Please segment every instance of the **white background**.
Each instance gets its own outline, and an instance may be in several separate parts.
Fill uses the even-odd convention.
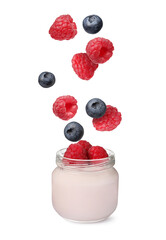
[[[166,155],[165,151],[166,131],[166,117],[165,108],[166,98],[165,91],[166,73],[165,69],[166,57],[166,44],[165,25],[166,19],[164,1],[143,0],[135,1],[131,0],[97,1],[51,0],[7,1],[3,0],[1,4],[0,25],[1,40],[0,49],[1,67],[0,78],[0,140],[0,239],[4,240],[15,239],[19,240],[34,239],[73,239],[112,239],[116,240],[125,239],[131,240],[144,239],[166,239],[165,227],[166,201]],[[52,111],[52,105],[56,98],[68,94],[74,96],[78,101],[79,110],[72,120],[77,121],[83,125],[85,130],[84,138],[93,144],[112,149],[116,155],[116,168],[120,174],[119,201],[118,208],[107,221],[95,224],[77,224],[66,221],[56,214],[51,204],[51,173],[55,166],[55,155],[57,150],[66,147],[71,143],[63,136],[63,129],[67,123],[55,117]],[[72,57],[75,53],[84,52],[87,42],[94,37],[102,37],[110,39],[113,43],[115,48],[113,57],[106,63],[100,66],[91,80],[85,81],[79,79],[72,69],[71,64]],[[94,97],[98,97],[102,99],[108,104],[115,106],[122,114],[123,119],[120,125],[112,132],[99,132],[94,129],[90,119],[86,114],[84,109],[87,102]],[[77,24],[78,34],[73,40],[60,42],[53,40],[47,32],[57,16],[69,13]],[[103,19],[104,25],[102,30],[96,35],[87,34],[82,27],[82,20],[89,14],[97,14]],[[43,71],[52,71],[56,77],[56,83],[52,88],[44,89],[38,83],[38,75]]]

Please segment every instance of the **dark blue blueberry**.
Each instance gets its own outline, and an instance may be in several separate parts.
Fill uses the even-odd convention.
[[[95,98],[91,99],[87,104],[86,107],[86,111],[89,116],[93,118],[99,118],[103,116],[105,114],[106,110],[106,105],[101,99],[97,98]]]
[[[84,133],[84,129],[83,128],[79,123],[75,122],[71,122],[67,124],[64,130],[64,134],[66,138],[70,141],[71,141],[75,142],[80,140],[82,137]]]
[[[92,34],[98,33],[101,29],[103,25],[103,21],[102,20],[99,16],[95,15],[89,15],[91,16],[87,16],[83,21],[83,27],[86,32]]]
[[[55,78],[54,74],[53,74],[49,72],[43,72],[39,75],[38,80],[39,84],[44,88],[48,88],[54,85],[55,81],[56,81]]]

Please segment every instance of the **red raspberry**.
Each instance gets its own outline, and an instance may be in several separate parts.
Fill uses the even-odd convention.
[[[74,117],[76,113],[78,108],[77,104],[77,100],[72,96],[66,95],[68,96],[62,96],[57,98],[53,105],[53,111],[56,116],[64,120],[68,120]]]
[[[93,77],[94,73],[98,66],[98,64],[93,63],[89,58],[86,53],[77,53],[79,54],[75,54],[72,59],[72,66],[75,72],[80,78],[84,80],[88,80]]]
[[[58,17],[50,28],[49,31],[49,33],[53,39],[58,40],[69,40],[73,38],[74,38],[77,33],[77,27],[75,23],[71,17],[70,15],[62,15]]]
[[[76,143],[77,144],[73,144],[69,145],[69,146],[66,151],[64,155],[64,157],[63,162],[69,164],[84,164],[86,162],[87,164],[87,161],[75,161],[70,159],[88,159],[87,154],[87,152],[80,144]],[[66,158],[68,159],[65,159]]]
[[[103,38],[95,38],[88,42],[88,43],[86,47],[86,51],[88,56],[93,62],[97,64],[104,63],[110,59],[113,54],[114,47],[111,41],[107,39]]]
[[[93,146],[88,142],[84,140],[81,140],[77,143],[80,145],[87,151]]]
[[[118,112],[117,108],[113,107],[109,105],[107,105],[107,108],[105,113],[103,117],[96,119],[94,117],[93,122],[93,124],[96,129],[96,130],[103,131],[110,131],[114,129],[120,124],[122,117],[121,118],[121,114],[122,113]]]
[[[88,155],[89,159],[98,159],[107,158],[108,156],[108,155],[105,149],[99,146],[92,146],[88,151]],[[90,162],[94,164],[100,163],[104,162],[102,161],[104,160],[98,160]]]

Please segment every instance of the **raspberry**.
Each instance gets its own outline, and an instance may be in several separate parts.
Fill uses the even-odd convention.
[[[75,54],[72,59],[72,66],[75,72],[80,78],[84,80],[88,80],[93,77],[94,73],[98,66],[98,64],[93,63],[89,58],[86,53],[77,53],[79,54]]]
[[[68,96],[62,96],[57,98],[53,105],[53,111],[56,116],[64,120],[68,120],[74,117],[76,113],[78,108],[77,104],[77,100],[72,96],[66,95]]]
[[[108,155],[105,149],[99,146],[92,146],[88,151],[88,155],[89,159],[98,159],[107,158],[108,156]],[[94,161],[91,161],[91,163],[95,164],[100,163],[104,162],[102,161],[104,160],[98,160]]]
[[[80,144],[76,143],[77,144],[73,144],[69,145],[69,146],[66,151],[64,155],[64,157],[63,162],[69,164],[82,164],[88,161],[75,161],[70,159],[87,159],[88,159],[87,154],[87,152]],[[69,159],[65,159],[65,158],[69,158]]]
[[[122,113],[118,112],[117,108],[113,107],[114,106],[107,105],[107,108],[105,113],[103,117],[96,119],[94,117],[93,122],[93,124],[96,129],[96,130],[101,131],[110,131],[114,129],[120,124],[122,117],[121,118],[121,114]]]
[[[75,23],[71,17],[70,15],[62,15],[57,18],[56,19],[51,27],[50,26],[49,33],[53,39],[58,40],[69,40],[73,38],[74,38],[77,33],[77,27]]]
[[[77,143],[80,145],[87,151],[93,146],[88,142],[84,140],[81,140]]]
[[[111,41],[107,39],[103,38],[95,38],[88,42],[87,46],[86,47],[86,51],[88,56],[92,61],[93,62],[97,64],[104,63],[110,59],[113,54],[114,47]]]

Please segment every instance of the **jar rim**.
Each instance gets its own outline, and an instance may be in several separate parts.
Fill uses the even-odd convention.
[[[69,169],[76,169],[93,170],[100,170],[100,169],[113,167],[115,163],[115,156],[114,152],[108,149],[104,149],[107,151],[108,157],[104,158],[96,159],[73,159],[64,157],[64,154],[66,150],[66,148],[64,148],[57,151],[56,156],[56,162],[57,166],[62,168]],[[76,162],[74,163],[70,164],[66,164],[64,163],[69,161]],[[95,164],[92,163],[95,161]]]

